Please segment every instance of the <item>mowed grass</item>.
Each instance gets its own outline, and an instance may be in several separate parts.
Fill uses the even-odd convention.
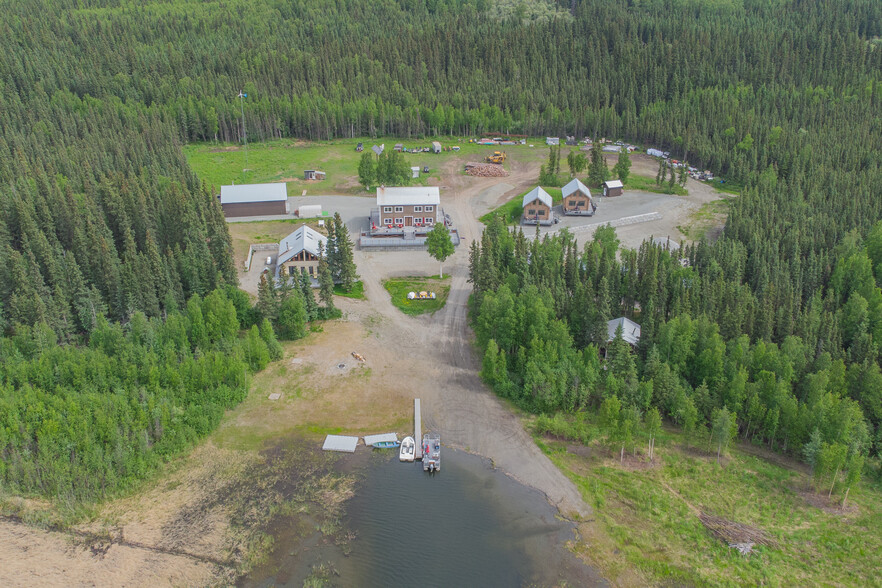
[[[496,215],[500,215],[506,225],[515,225],[519,224],[522,216],[523,210],[522,204],[524,195],[533,189],[533,188],[513,198],[509,201],[493,210],[480,217],[479,220],[486,225]],[[552,198],[554,205],[559,204],[562,200],[562,195],[561,188],[549,187],[542,187]]]
[[[184,152],[190,165],[200,179],[219,191],[221,185],[250,183],[287,182],[288,196],[299,196],[304,189],[309,194],[337,194],[354,195],[367,193],[358,182],[358,165],[362,154],[355,150],[358,143],[362,142],[366,151],[373,145],[384,144],[389,152],[397,142],[408,148],[429,147],[433,139],[360,138],[315,142],[286,139],[249,143],[246,164],[244,148],[238,144],[202,143],[185,145]],[[544,151],[523,146],[480,146],[458,138],[439,138],[443,146],[460,146],[460,152],[446,151],[439,153],[403,153],[408,165],[420,167],[420,179],[411,179],[411,185],[435,185],[439,183],[441,169],[453,161],[480,161],[495,149],[505,149],[509,155],[519,160],[532,160]],[[327,175],[324,181],[303,180],[303,172],[309,169],[325,171]],[[421,172],[426,165],[430,168],[428,174]]]
[[[821,509],[806,502],[810,479],[799,463],[784,468],[735,447],[721,467],[712,452],[684,446],[681,434],[665,430],[656,442],[656,467],[620,466],[617,455],[597,442],[591,443],[588,457],[576,453],[580,445],[537,436],[537,444],[579,488],[586,502],[594,508],[594,522],[582,524],[585,543],[576,544],[575,550],[597,566],[612,582],[634,583],[634,572],[641,576],[637,583],[730,586],[753,585],[791,586],[808,585],[879,586],[882,563],[882,493],[866,482],[851,491],[848,510]],[[745,557],[711,535],[696,516],[701,511],[762,529],[779,544],[779,548],[759,547],[757,552]],[[595,427],[590,437],[599,439],[602,435]]]
[[[354,299],[363,300],[366,298],[364,292],[364,284],[360,281],[355,281],[349,291],[344,290],[342,286],[338,285],[334,285],[334,295]]]
[[[429,278],[419,277],[409,277],[389,279],[383,282],[384,287],[390,294],[393,305],[400,309],[403,313],[413,316],[429,313],[433,313],[442,308],[446,302],[450,289],[450,277],[440,279],[434,276]],[[425,300],[411,300],[406,297],[410,291],[418,293],[422,291],[435,292],[437,298]]]

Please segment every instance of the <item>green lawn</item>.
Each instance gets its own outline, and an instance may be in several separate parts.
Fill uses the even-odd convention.
[[[629,175],[627,182],[625,182],[625,193],[629,190],[639,190],[649,192],[664,194],[668,194],[684,196],[688,195],[688,191],[684,188],[675,184],[672,189],[666,181],[661,186],[657,185],[654,178],[632,174]]]
[[[356,281],[349,292],[345,291],[340,285],[334,285],[334,295],[355,299],[363,300],[365,299],[364,288],[364,284],[360,281]]]
[[[479,219],[483,224],[488,224],[494,215],[501,215],[506,225],[515,225],[519,224],[523,210],[522,206],[523,196],[529,192],[529,190],[513,198],[509,201],[484,215]],[[559,204],[562,200],[561,188],[551,187],[542,187],[552,198],[554,204]]]
[[[443,307],[449,294],[450,288],[450,276],[441,279],[434,277],[409,277],[390,279],[383,282],[385,289],[390,293],[392,303],[404,313],[413,316],[428,313],[433,313]],[[433,300],[409,300],[407,296],[409,292],[421,292],[419,291],[435,292],[437,297]]]
[[[586,446],[537,435],[537,444],[578,487],[587,503],[593,508],[590,536],[575,547],[614,583],[620,575],[623,580],[635,571],[642,577],[638,583],[676,585],[766,585],[781,586],[814,585],[879,586],[882,566],[882,494],[866,482],[851,490],[848,509],[819,508],[810,504],[809,477],[800,466],[785,467],[789,460],[774,455],[775,464],[754,454],[765,454],[764,448],[734,448],[722,467],[700,442],[698,448],[684,447],[681,433],[664,430],[656,442],[656,467],[647,467],[642,454],[620,466],[617,452],[612,452],[597,440]],[[698,510],[766,531],[778,544],[777,548],[760,546],[755,553],[745,557],[712,536],[697,517]],[[588,423],[586,438],[601,439],[601,431]]]

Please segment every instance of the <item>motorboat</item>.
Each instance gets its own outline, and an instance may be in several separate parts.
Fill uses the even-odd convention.
[[[405,462],[413,462],[415,455],[415,442],[413,438],[409,436],[404,438],[401,444],[399,454],[400,461]]]

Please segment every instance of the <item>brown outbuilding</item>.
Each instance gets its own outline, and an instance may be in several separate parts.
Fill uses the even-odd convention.
[[[265,184],[252,184],[221,186],[220,202],[225,217],[270,216],[288,214],[287,188],[285,183],[269,183]]]
[[[593,200],[589,189],[579,179],[574,179],[562,188],[563,212],[566,215],[577,215],[592,216],[596,209],[596,205]]]
[[[522,223],[529,225],[551,225],[554,221],[552,206],[553,205],[551,196],[543,189],[538,186],[524,195],[522,204],[523,208]]]

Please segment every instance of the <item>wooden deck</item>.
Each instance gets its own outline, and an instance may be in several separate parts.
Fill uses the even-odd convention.
[[[421,421],[421,414],[420,399],[415,397],[414,402],[414,423],[415,459],[422,459],[422,444]]]

